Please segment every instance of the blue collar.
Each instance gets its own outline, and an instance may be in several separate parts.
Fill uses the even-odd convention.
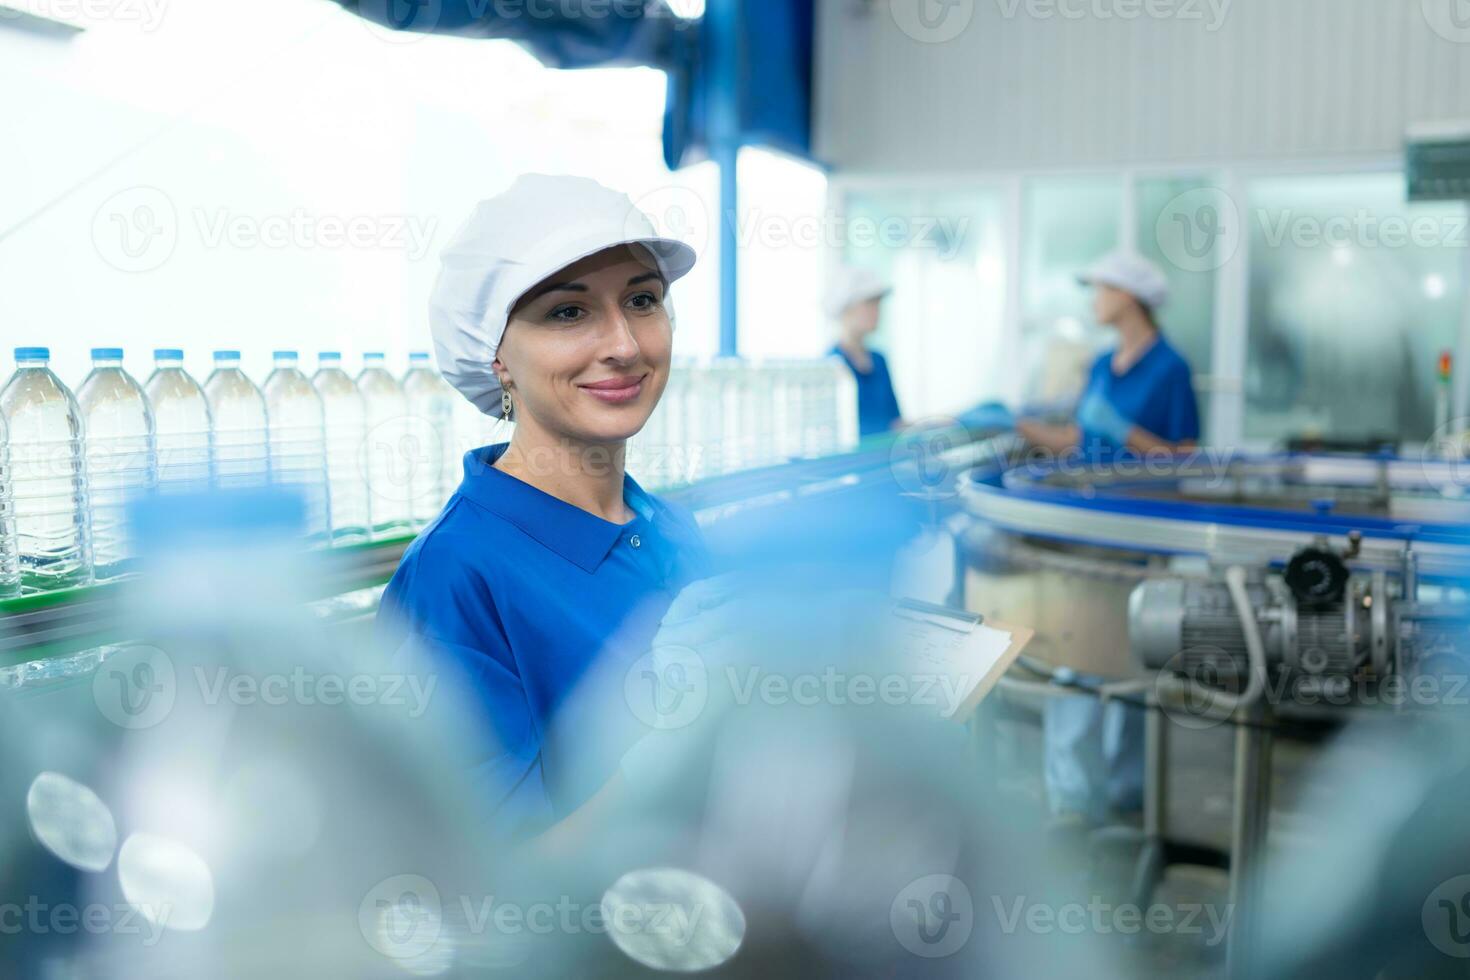
[[[494,468],[494,464],[507,449],[508,443],[472,449],[464,457],[465,475],[457,493],[509,522],[550,550],[590,573],[597,570],[626,529],[652,519],[654,511],[651,500],[630,476],[625,475],[624,498],[637,517],[627,525],[613,524]]]

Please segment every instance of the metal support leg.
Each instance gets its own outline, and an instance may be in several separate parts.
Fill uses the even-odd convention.
[[[1166,866],[1166,835],[1168,732],[1169,720],[1158,708],[1157,694],[1149,697],[1150,709],[1146,712],[1144,758],[1145,769],[1144,786],[1144,843],[1137,862],[1131,889],[1134,903],[1140,908],[1148,908],[1152,903],[1153,895]]]
[[[1272,733],[1263,725],[1267,720],[1267,708],[1260,705],[1246,711],[1243,725],[1236,729],[1234,796],[1229,898],[1232,912],[1227,948],[1227,976],[1243,980],[1262,975],[1255,958],[1259,955],[1264,862],[1270,804]]]

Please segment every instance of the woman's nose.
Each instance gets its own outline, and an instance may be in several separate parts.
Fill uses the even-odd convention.
[[[620,305],[611,311],[607,321],[604,344],[604,358],[630,363],[638,357],[640,349],[626,314]]]

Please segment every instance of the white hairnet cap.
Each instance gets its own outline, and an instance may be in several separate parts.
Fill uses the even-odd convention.
[[[1086,286],[1107,285],[1127,292],[1152,310],[1166,304],[1169,294],[1169,282],[1162,270],[1152,262],[1134,253],[1123,251],[1116,251],[1103,257],[1077,276],[1079,283]]]
[[[844,266],[835,270],[828,283],[824,304],[827,314],[833,318],[840,317],[845,310],[854,304],[886,296],[891,290],[890,284],[876,271],[862,267]]]
[[[502,411],[500,382],[492,367],[512,308],[526,292],[564,267],[609,248],[632,244],[644,245],[666,280],[671,283],[688,273],[697,259],[692,247],[680,241],[659,236],[650,218],[637,208],[629,197],[587,178],[524,174],[504,193],[480,203],[441,255],[441,269],[431,295],[429,317],[439,366],[444,378],[481,411],[498,418]]]

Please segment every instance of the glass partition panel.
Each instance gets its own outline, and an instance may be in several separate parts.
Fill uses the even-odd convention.
[[[904,194],[851,193],[847,199],[846,261],[878,268],[894,285],[874,345],[887,353],[901,407],[907,420],[954,413],[1001,394],[1011,352],[1004,349],[1004,321],[1008,257],[1005,250],[1004,197],[999,189],[984,187],[952,191]]]
[[[1251,184],[1245,218],[1250,245],[1249,325],[1245,428],[1246,437],[1284,441],[1294,436],[1415,442],[1428,437],[1435,426],[1436,369],[1439,352],[1454,348],[1466,285],[1463,277],[1467,207],[1459,202],[1407,204],[1402,174],[1380,174],[1259,179]]]

